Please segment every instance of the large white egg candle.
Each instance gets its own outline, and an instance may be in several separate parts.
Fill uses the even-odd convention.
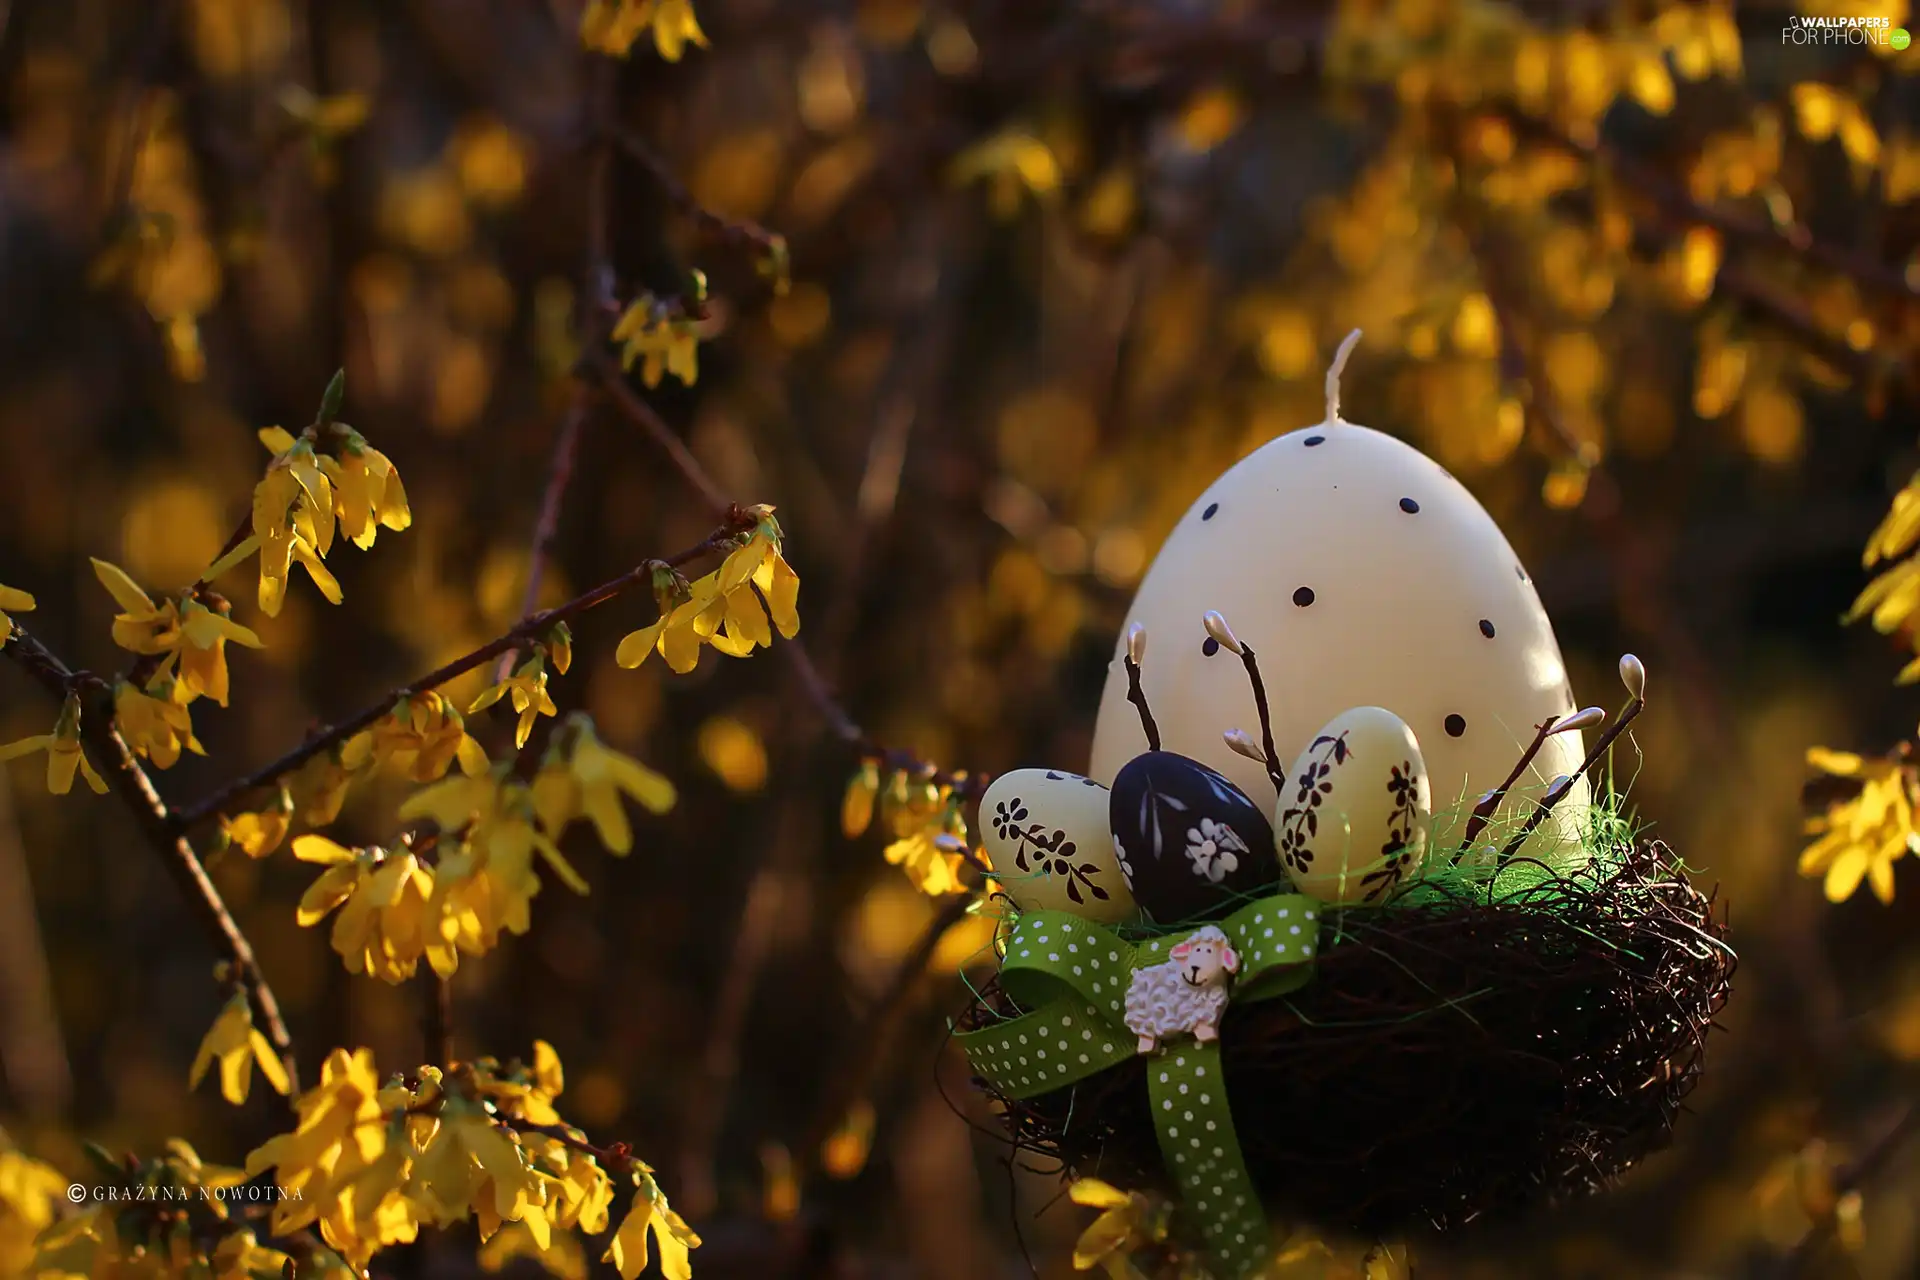
[[[1284,769],[1326,723],[1354,707],[1384,707],[1406,722],[1423,750],[1433,809],[1430,856],[1452,858],[1479,796],[1504,781],[1544,721],[1576,711],[1562,654],[1529,575],[1487,510],[1443,468],[1407,443],[1339,417],[1336,377],[1356,334],[1348,340],[1328,377],[1328,420],[1276,438],[1232,467],[1196,499],[1152,561],[1125,620],[1155,638],[1153,656],[1142,664],[1142,688],[1160,728],[1163,749],[1201,760],[1265,806],[1277,798],[1265,767],[1228,747],[1223,731],[1254,727],[1256,715],[1244,665],[1202,625],[1207,611],[1224,611],[1241,640],[1255,649],[1268,691],[1278,765]],[[1116,645],[1096,723],[1088,776],[1109,785],[1127,762],[1146,749],[1140,718],[1128,699],[1123,637]],[[1549,736],[1474,844],[1496,843],[1521,823],[1557,777],[1574,773],[1585,752],[1579,731]],[[1590,793],[1582,777],[1518,852],[1566,869],[1577,859]]]

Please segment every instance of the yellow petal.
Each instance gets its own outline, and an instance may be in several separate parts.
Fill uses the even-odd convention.
[[[1824,885],[1824,893],[1831,902],[1841,902],[1851,897],[1867,870],[1869,859],[1866,849],[1858,844],[1847,847],[1828,869]]]
[[[21,612],[35,611],[36,605],[34,597],[29,593],[18,589],[0,585],[0,611]]]
[[[324,865],[354,862],[358,858],[354,852],[321,835],[315,834],[304,834],[292,841],[292,849],[296,859]]]
[[[648,1228],[652,1215],[652,1205],[643,1192],[635,1195],[629,1212],[614,1235],[602,1260],[612,1262],[623,1280],[636,1280],[648,1265]]]
[[[56,744],[48,753],[47,783],[50,793],[58,795],[68,794],[71,788],[74,774],[82,755],[79,749]]]
[[[1102,1180],[1091,1178],[1082,1178],[1073,1183],[1069,1190],[1070,1199],[1077,1204],[1090,1207],[1109,1208],[1127,1204],[1130,1198],[1128,1193]]]
[[[669,779],[634,760],[617,752],[607,751],[605,765],[618,786],[649,811],[657,815],[670,811],[677,802],[676,788]]]
[[[552,841],[535,833],[534,838],[537,847],[565,885],[578,894],[585,895],[590,892],[589,886],[571,865]]]
[[[489,761],[484,750],[476,740],[463,733],[456,751],[457,758],[463,773],[469,777],[476,777],[486,772],[489,767]]]
[[[294,447],[296,441],[295,436],[278,426],[260,429],[257,433],[258,438],[265,447],[276,456],[285,453]]]
[[[637,668],[651,655],[657,645],[666,620],[664,618],[651,626],[629,633],[621,641],[616,651],[616,663],[623,668]]]
[[[200,581],[204,583],[211,583],[242,562],[260,549],[261,541],[258,535],[249,535],[238,544],[229,552],[213,563],[201,576]],[[257,640],[253,647],[259,647]]]
[[[107,561],[90,557],[97,578],[127,613],[152,613],[155,609],[154,602],[123,570]]]
[[[1858,777],[1865,765],[1864,758],[1858,754],[1837,751],[1817,746],[1807,749],[1806,760],[1809,766],[1837,776],[1846,777]]]
[[[312,927],[352,895],[359,878],[359,867],[345,864],[332,867],[318,877],[302,896],[296,911],[296,923],[301,927]]]
[[[330,603],[339,604],[344,596],[337,581],[321,560],[303,540],[296,539],[292,546],[293,556],[308,572],[316,586]]]
[[[50,749],[55,740],[52,734],[33,736],[0,746],[0,762],[18,758],[38,751]]]
[[[679,674],[686,674],[697,668],[701,646],[700,640],[691,626],[670,627],[662,637],[660,646],[662,655],[672,670]]]

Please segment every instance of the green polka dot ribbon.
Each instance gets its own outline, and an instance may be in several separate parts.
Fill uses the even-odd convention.
[[[1061,1089],[1135,1056],[1138,1037],[1124,1025],[1125,998],[1135,970],[1162,963],[1191,930],[1130,944],[1106,927],[1057,910],[1023,914],[1009,936],[1000,974],[1001,987],[1026,1013],[956,1036],[976,1073],[1008,1098],[1023,1099]],[[1265,1215],[1248,1175],[1236,1136],[1221,1073],[1219,1045],[1185,1036],[1170,1037],[1148,1056],[1148,1094],[1166,1167],[1180,1190],[1181,1205],[1226,1276],[1250,1275],[1267,1257],[1268,1230]],[[1241,962],[1229,999],[1236,1002],[1269,998],[1297,989],[1309,979],[1317,944],[1319,903],[1303,895],[1276,895],[1248,905],[1213,925],[1226,934]]]

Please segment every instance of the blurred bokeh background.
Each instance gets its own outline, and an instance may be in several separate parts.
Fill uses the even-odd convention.
[[[1913,728],[1920,699],[1891,683],[1910,652],[1841,616],[1865,581],[1860,548],[1916,464],[1914,354],[1920,335],[1920,50],[1782,38],[1794,15],[1907,16],[1904,0],[1841,5],[1249,0],[697,0],[706,46],[667,62],[645,37],[606,74],[581,49],[578,0],[0,0],[0,578],[38,596],[33,632],[78,665],[116,667],[92,554],[159,588],[190,581],[223,543],[265,461],[255,428],[305,423],[334,369],[346,370],[344,417],[396,462],[416,512],[413,530],[332,562],[346,593],[337,609],[300,584],[277,619],[237,603],[267,648],[234,654],[234,705],[198,717],[208,752],[159,776],[168,798],[187,802],[519,618],[548,457],[567,408],[581,290],[682,297],[706,273],[697,382],[632,383],[732,499],[776,504],[801,581],[802,639],[847,711],[877,741],[953,768],[1083,767],[1098,690],[1128,598],[1165,531],[1221,469],[1275,435],[1321,419],[1324,364],[1349,328],[1366,331],[1344,379],[1347,414],[1431,452],[1493,511],[1540,585],[1584,701],[1611,702],[1618,653],[1638,652],[1654,675],[1633,799],[1732,907],[1737,993],[1677,1143],[1604,1199],[1420,1255],[1421,1276],[1904,1276],[1920,1261],[1920,1157],[1880,1144],[1920,1085],[1920,956],[1912,880],[1832,906],[1797,870],[1809,745],[1879,753]],[[1007,1162],[944,1034],[985,927],[971,919],[922,947],[941,905],[840,826],[840,795],[856,764],[777,655],[621,671],[613,645],[654,611],[639,597],[587,614],[554,695],[683,790],[623,861],[579,850],[591,897],[544,892],[530,933],[457,974],[455,1048],[518,1055],[545,1037],[567,1063],[569,1118],[634,1144],[705,1238],[698,1275],[915,1277],[1060,1276],[1085,1217],[1038,1161]],[[21,765],[0,802],[0,1120],[18,1145],[77,1171],[80,1138],[151,1150],[173,1133],[232,1163],[280,1124],[271,1094],[236,1109],[184,1082],[220,1000],[211,952],[160,865],[110,798],[50,797]],[[420,1062],[427,987],[355,979],[290,909],[312,873],[282,854],[215,864],[311,1063],[330,1045],[371,1046],[384,1069]],[[705,536],[712,514],[631,415],[595,396],[540,600],[546,604]],[[605,163],[609,281],[592,272],[594,164],[605,118],[643,145]],[[45,731],[54,710],[26,677],[0,670],[0,741]],[[688,202],[786,237],[792,286],[776,294],[746,243]],[[337,839],[389,839],[398,782],[355,790]],[[426,1243],[375,1263],[388,1274],[463,1274],[473,1251]]]

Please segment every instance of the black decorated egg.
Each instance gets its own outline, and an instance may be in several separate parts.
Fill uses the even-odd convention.
[[[1152,751],[1135,757],[1119,770],[1111,790],[1110,823],[1119,864],[1138,906],[1155,922],[1165,924],[1220,917],[1239,905],[1247,894],[1274,886],[1280,878],[1271,825],[1260,807],[1221,774],[1190,758],[1167,751]]]
[[[980,807],[982,838],[997,881],[1020,910],[1062,910],[1105,924],[1133,917],[1136,904],[1119,870],[1108,826],[1110,796],[1106,788],[1088,778],[1058,770],[1025,768],[998,775],[983,794]]]

